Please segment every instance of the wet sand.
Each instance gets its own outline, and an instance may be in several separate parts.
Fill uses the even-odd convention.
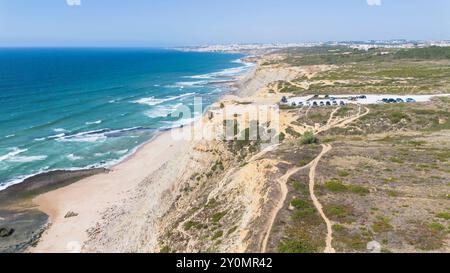
[[[37,209],[36,205],[32,203],[32,199],[39,195],[71,184],[86,177],[97,174],[108,172],[104,169],[89,169],[91,170],[69,171],[55,171],[41,174],[28,178],[24,182],[12,186],[0,192],[0,229],[6,230],[12,234],[0,238],[0,252],[21,252],[37,241],[47,225],[48,219],[48,215]]]

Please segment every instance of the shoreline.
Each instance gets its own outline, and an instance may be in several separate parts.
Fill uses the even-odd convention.
[[[171,139],[170,135],[176,130],[188,128],[194,128],[196,123],[202,119],[210,106],[237,92],[242,80],[252,73],[256,66],[256,62],[252,68],[239,75],[235,76],[233,81],[225,84],[226,91],[221,93],[217,100],[204,109],[204,113],[195,120],[187,124],[171,128],[161,128],[147,141],[137,147],[129,154],[123,157],[120,161],[105,168],[97,168],[89,167],[76,170],[54,170],[32,175],[21,182],[12,185],[0,192],[6,194],[11,193],[9,189],[20,188],[24,186],[32,187],[40,182],[40,178],[50,176],[55,172],[67,175],[80,172],[92,174],[73,181],[59,181],[61,186],[57,188],[46,188],[43,192],[31,194],[29,199],[32,203],[30,211],[40,216],[39,228],[32,227],[34,236],[24,243],[25,246],[16,251],[45,252],[71,252],[73,248],[69,245],[74,242],[83,242],[87,240],[86,231],[97,219],[101,218],[101,213],[118,200],[120,195],[135,188],[150,175],[169,161],[177,158],[177,152],[184,151],[189,147],[192,141],[178,140]],[[77,233],[70,226],[70,222],[76,219],[77,223]],[[65,235],[71,241],[65,241],[62,245],[58,239]],[[76,217],[65,218],[69,213],[75,213]],[[102,194],[107,188],[111,189],[108,194]],[[166,154],[165,150],[175,150]],[[103,173],[96,173],[97,170],[103,170]],[[89,200],[97,200],[93,203]],[[155,153],[159,155],[154,157]]]
[[[32,252],[72,252],[71,243],[80,244],[88,239],[86,232],[101,216],[102,212],[115,203],[119,201],[121,196],[128,191],[132,190],[148,177],[151,173],[159,168],[186,146],[186,141],[175,141],[165,136],[171,132],[166,131],[143,146],[125,160],[110,169],[108,173],[97,174],[77,181],[67,186],[39,195],[32,200],[39,210],[48,215],[50,227],[44,232],[36,247],[28,250]],[[78,216],[68,218],[64,216],[73,211]],[[76,229],[71,225],[76,222]]]
[[[126,161],[136,153],[141,148],[146,145],[165,132],[184,127],[193,125],[195,123],[204,115],[204,112],[201,116],[195,117],[195,120],[181,125],[170,127],[163,127],[156,129],[154,134],[146,141],[131,149],[129,153],[120,158],[104,163],[98,163],[78,168],[71,168],[63,169],[65,168],[47,170],[28,175],[19,176],[9,181],[6,181],[5,184],[0,186],[0,192],[5,191],[11,187],[19,184],[26,183],[31,179],[53,173],[54,172],[65,172],[69,173],[73,172],[86,171],[98,169],[110,169]],[[221,86],[227,89],[219,95],[216,101],[212,102],[211,105],[221,100],[227,95],[234,94],[237,90],[232,89],[238,89],[239,84],[242,80],[242,78],[247,76],[252,73],[257,65],[257,63],[253,61],[245,61],[250,56],[244,56],[239,59],[242,63],[244,65],[238,68],[250,68],[232,77],[225,82],[216,83],[212,82],[206,85]],[[203,109],[205,113],[209,106]],[[247,65],[251,63],[253,65]]]
[[[184,191],[183,184],[191,179],[195,172],[207,171],[215,161],[215,155],[209,151],[214,142],[188,138],[173,139],[169,136],[176,131],[198,133],[196,124],[200,121],[208,121],[208,111],[209,107],[219,107],[220,102],[237,106],[251,103],[268,105],[278,102],[280,98],[267,93],[266,85],[274,81],[293,78],[298,72],[289,69],[281,68],[261,69],[261,56],[252,68],[237,77],[235,82],[212,103],[197,120],[183,126],[164,130],[160,132],[119,163],[111,167],[107,173],[96,174],[79,180],[69,185],[31,197],[34,211],[39,211],[48,216],[47,227],[39,238],[29,245],[25,252],[49,253],[86,252],[90,253],[131,252],[159,252],[158,243],[161,221],[174,205],[178,195]],[[220,117],[206,126],[222,124]],[[130,229],[136,232],[129,233]]]

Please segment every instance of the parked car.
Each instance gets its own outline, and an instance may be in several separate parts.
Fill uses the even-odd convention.
[[[408,103],[414,103],[417,101],[415,99],[411,98],[407,98],[406,101]]]
[[[322,100],[320,103],[320,106],[325,106],[324,102]]]
[[[298,105],[294,102],[293,101],[291,105],[294,107],[296,107]]]
[[[383,97],[382,102],[387,103],[389,103],[389,99],[385,98],[384,99]]]
[[[334,100],[332,104],[335,106],[339,105],[338,104],[336,100]]]
[[[397,98],[396,101],[398,103],[402,103],[405,101],[403,99],[399,98]]]
[[[298,105],[299,107],[303,107],[304,105],[304,103],[303,102],[299,102]]]
[[[313,103],[313,107],[318,107],[318,104],[315,100]]]
[[[398,102],[394,99],[392,98],[388,100],[388,103],[394,103]]]
[[[345,106],[346,105],[344,101],[340,101],[340,106]]]
[[[366,95],[363,95],[359,96],[359,99],[367,99],[367,96]]]
[[[331,106],[331,102],[329,101],[327,101],[326,104],[327,106]]]
[[[285,97],[287,96],[283,96],[281,100],[281,103],[285,103],[284,104],[288,103],[288,99]]]

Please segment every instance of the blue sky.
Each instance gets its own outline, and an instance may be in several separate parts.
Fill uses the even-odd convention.
[[[78,0],[0,0],[0,46],[167,46],[215,43],[287,42],[378,39],[450,39],[450,1],[446,0],[259,0],[81,0],[81,5],[70,6],[66,2]]]

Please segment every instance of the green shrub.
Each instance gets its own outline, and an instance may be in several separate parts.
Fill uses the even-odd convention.
[[[338,173],[339,176],[342,177],[346,177],[350,175],[350,173],[348,171],[344,170],[339,170]]]
[[[211,198],[213,199],[210,199],[206,205],[207,208],[212,208],[216,206],[217,204],[217,200],[215,198]]]
[[[330,191],[335,192],[344,192],[348,190],[347,186],[340,181],[341,180],[335,179],[333,179],[325,183],[325,188]]]
[[[166,246],[165,246],[160,249],[160,253],[170,253],[171,251],[170,247]]]
[[[212,216],[212,220],[214,223],[218,223],[227,213],[225,210],[224,212],[220,212],[215,214]]]
[[[333,217],[333,216],[338,218],[342,218],[346,216],[347,216],[347,212],[345,208],[340,206],[332,206],[327,208],[327,213],[328,215]]]
[[[391,122],[395,124],[400,122],[401,120],[406,119],[408,120],[410,118],[406,114],[400,111],[393,111],[388,114],[388,118]]]
[[[281,244],[278,249],[280,253],[312,253],[316,252],[316,251],[313,246],[311,246],[308,242],[301,240],[290,239],[283,242]]]
[[[437,217],[445,220],[450,220],[450,213],[444,212],[442,213],[440,213],[436,214]]]
[[[367,188],[362,186],[356,185],[349,185],[348,188],[350,191],[350,192],[364,196],[370,193],[370,190]]]
[[[338,232],[342,232],[345,231],[345,227],[341,225],[337,224],[335,224],[334,223],[333,228],[334,231],[340,233]]]
[[[222,237],[223,235],[223,231],[221,230],[219,231],[218,231],[213,235],[211,239],[214,240],[215,240]]]
[[[319,143],[319,139],[311,132],[307,132],[303,134],[301,140],[301,144],[306,145],[311,144],[315,144]]]
[[[301,160],[300,160],[298,164],[300,167],[304,167],[304,166],[308,165],[309,162],[307,160],[303,159]]]
[[[293,199],[291,202],[291,204],[294,208],[299,209],[303,209],[308,208],[310,207],[309,203],[303,200],[297,199]]]
[[[187,231],[191,229],[195,224],[196,226],[196,223],[192,221],[189,221],[185,223],[184,224],[183,226],[185,231]]]
[[[304,219],[311,216],[315,215],[316,209],[312,207],[306,207],[308,208],[298,209],[296,210],[293,216],[294,219]]]
[[[392,197],[396,197],[400,196],[400,193],[397,191],[393,190],[389,190],[388,193],[389,196]]]
[[[434,232],[440,232],[444,230],[445,230],[445,226],[439,223],[430,223],[429,226],[430,230],[432,230]]]
[[[385,217],[379,217],[378,219],[372,226],[373,231],[377,233],[385,232],[389,231],[393,229],[392,225],[390,223],[391,220],[389,218]]]
[[[390,161],[394,163],[403,164],[404,162],[403,160],[397,157],[392,157],[391,156]]]

